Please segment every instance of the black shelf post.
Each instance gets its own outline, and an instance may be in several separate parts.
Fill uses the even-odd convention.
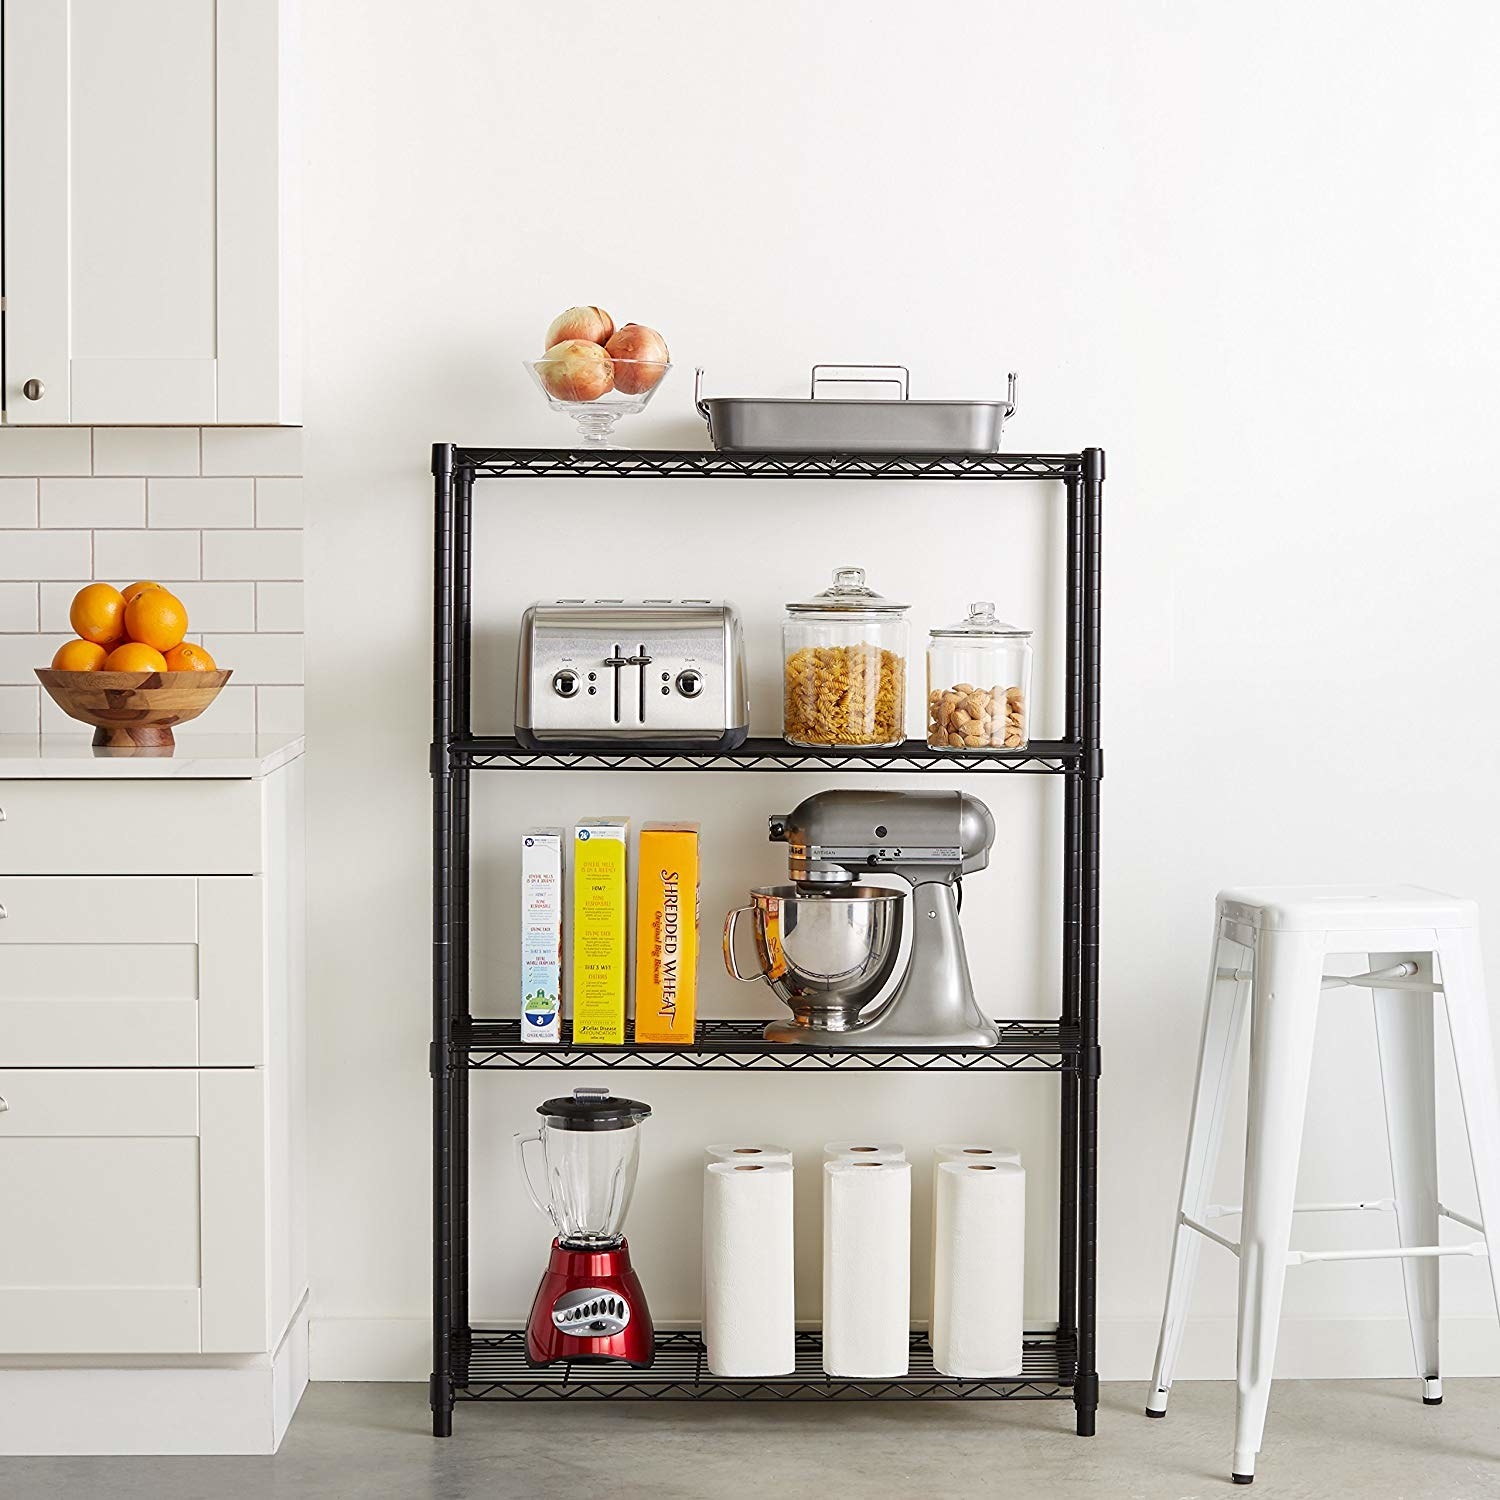
[[[434,1435],[450,1436],[458,1400],[1073,1400],[1078,1434],[1094,1434],[1097,1408],[1096,1324],[1098,1040],[1100,551],[1104,454],[1097,448],[1074,454],[933,455],[743,453],[662,450],[511,450],[435,445],[431,456],[434,480],[433,905],[433,1358],[430,1392]],[[910,1378],[848,1381],[822,1373],[820,1334],[799,1332],[796,1372],[774,1379],[713,1377],[697,1332],[660,1332],[651,1370],[587,1366],[528,1367],[520,1333],[472,1326],[469,1305],[469,1095],[472,1071],[572,1068],[793,1072],[805,1076],[877,1071],[1057,1072],[1060,1082],[1058,1324],[1027,1332],[1022,1374],[1008,1379],[958,1380],[936,1372],[924,1334],[913,1333]],[[472,725],[471,596],[474,481],[480,478],[828,480],[1061,481],[1066,495],[1065,726],[1061,741],[1032,741],[1026,750],[940,755],[919,741],[873,751],[810,751],[761,737],[730,753],[526,752],[509,736],[476,736]],[[569,1028],[557,1046],[527,1046],[515,1020],[475,1019],[469,987],[470,785],[474,770],[594,771],[1052,774],[1063,777],[1062,991],[1056,1020],[999,1020],[1000,1042],[994,1049],[779,1046],[765,1042],[757,1022],[704,1020],[690,1046],[574,1045]]]

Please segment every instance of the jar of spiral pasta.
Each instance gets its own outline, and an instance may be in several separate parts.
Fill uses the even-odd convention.
[[[904,741],[909,606],[888,600],[867,586],[863,569],[843,566],[835,571],[831,587],[809,599],[788,604],[783,630],[785,666],[784,737],[790,743],[807,746],[894,746]]]
[[[1031,632],[997,619],[993,602],[971,603],[968,617],[958,623],[931,630],[927,656],[928,694],[927,744],[934,749],[958,752],[1025,748],[1029,741],[1028,721],[1032,653]]]

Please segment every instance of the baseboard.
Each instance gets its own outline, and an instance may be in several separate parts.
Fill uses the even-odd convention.
[[[0,1369],[0,1456],[265,1455],[276,1451],[306,1387],[308,1371],[308,1321],[305,1303],[291,1322],[275,1354],[233,1360],[217,1366],[202,1359],[174,1368],[162,1360],[132,1367],[123,1363],[107,1368],[65,1364]]]
[[[1397,1378],[1412,1375],[1412,1355],[1408,1327],[1404,1319],[1288,1319],[1282,1322],[1276,1368],[1278,1379]],[[430,1322],[419,1318],[352,1318],[314,1317],[311,1328],[311,1379],[339,1381],[426,1381],[431,1369]],[[1158,1331],[1156,1319],[1109,1319],[1099,1326],[1100,1372],[1108,1380],[1147,1380],[1151,1377]],[[1463,1317],[1443,1320],[1443,1373],[1446,1377],[1500,1375],[1500,1327],[1494,1318]],[[1189,1322],[1179,1368],[1179,1379],[1233,1379],[1236,1329],[1232,1318],[1206,1318]]]

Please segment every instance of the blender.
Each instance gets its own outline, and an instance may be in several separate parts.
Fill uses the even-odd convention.
[[[531,1199],[556,1229],[547,1267],[533,1302],[526,1330],[526,1358],[535,1367],[570,1360],[648,1367],[653,1360],[653,1324],[621,1230],[639,1167],[639,1124],[652,1114],[648,1104],[613,1096],[603,1088],[576,1088],[571,1096],[551,1099],[537,1107],[544,1124],[535,1133],[515,1136],[517,1158]],[[535,1145],[542,1158],[544,1191],[538,1191],[526,1147]]]

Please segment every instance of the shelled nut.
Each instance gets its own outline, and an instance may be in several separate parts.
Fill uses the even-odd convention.
[[[959,750],[994,748],[1021,748],[1026,742],[1026,720],[1024,695],[1020,686],[980,688],[970,683],[958,683],[949,688],[934,688],[929,693],[927,742],[931,748]]]

